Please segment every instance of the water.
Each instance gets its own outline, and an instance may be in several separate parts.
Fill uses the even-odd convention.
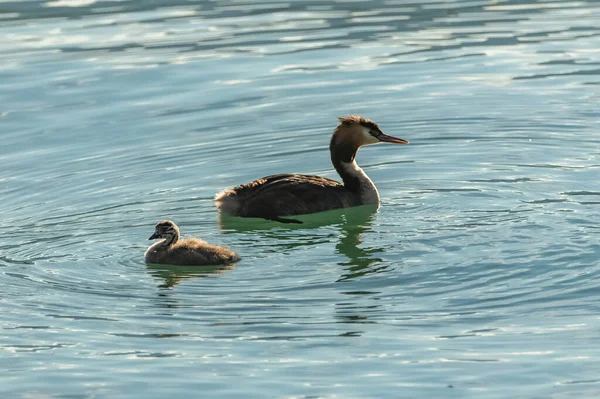
[[[600,1],[497,0],[231,2],[55,0],[0,3],[0,47],[0,197],[0,299],[0,395],[4,398],[163,398],[167,396],[329,398],[416,397],[538,398],[597,397],[600,391],[598,338],[600,302],[600,140],[598,134],[600,68]],[[412,141],[410,146],[384,145],[362,149],[357,160],[378,186],[383,202],[378,213],[361,208],[313,218],[302,226],[218,221],[212,198],[217,191],[272,173],[299,172],[335,177],[326,148],[338,115],[359,114],[377,121],[386,133]],[[236,249],[244,259],[232,268],[185,268],[145,266],[142,256],[156,220],[173,218],[185,233]]]

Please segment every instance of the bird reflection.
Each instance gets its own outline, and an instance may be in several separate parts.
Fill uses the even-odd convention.
[[[346,256],[348,260],[337,264],[345,267],[346,272],[337,280],[339,282],[375,273],[379,273],[385,271],[389,266],[382,264],[383,260],[373,255],[384,250],[381,248],[373,247],[365,248],[361,247],[363,233],[370,231],[374,219],[375,211],[369,212],[363,210],[360,212],[347,214],[345,221],[341,226],[341,237],[336,247],[337,252]]]
[[[234,269],[234,265],[195,266],[182,266],[162,265],[148,264],[147,267],[148,273],[160,281],[161,281],[159,288],[171,289],[185,279],[212,277],[217,274],[222,274]]]
[[[260,219],[240,218],[221,215],[219,219],[219,225],[224,233],[250,232],[264,238],[284,240],[292,240],[292,242],[281,243],[277,245],[278,250],[330,242],[333,237],[340,237],[335,247],[336,252],[348,258],[338,263],[345,271],[337,281],[339,282],[371,274],[385,271],[389,266],[381,264],[382,259],[373,255],[384,250],[380,248],[374,247],[365,248],[361,247],[363,233],[370,231],[378,206],[367,205],[358,207],[335,210],[316,214],[296,216],[303,224],[282,224]],[[326,226],[334,226],[339,227],[339,235],[335,233],[324,235],[322,230],[317,230],[314,234],[306,233],[302,236],[302,240],[298,240],[300,230],[306,232],[311,229],[315,229]]]
[[[335,252],[345,257],[337,264],[343,267],[343,271],[336,282],[345,283],[339,287],[349,287],[348,291],[342,292],[348,299],[336,304],[334,318],[336,322],[348,326],[349,330],[339,334],[340,337],[360,337],[364,332],[367,324],[377,323],[371,316],[380,312],[381,308],[378,299],[379,293],[362,289],[354,290],[350,289],[352,280],[372,274],[385,272],[390,266],[384,260],[374,254],[384,252],[384,248],[362,245],[363,234],[371,230],[378,206],[364,206],[332,211],[314,215],[306,215],[298,217],[303,223],[282,225],[256,219],[250,221],[239,218],[221,218],[220,223],[222,229],[227,229],[226,233],[245,231],[257,234],[264,238],[276,238],[290,242],[277,245],[278,249],[310,245],[332,241],[333,235],[338,239],[335,248]],[[325,235],[322,230],[316,230],[310,235],[299,241],[300,229],[308,229],[321,227],[327,225],[339,227],[339,233]]]
[[[384,248],[360,246],[363,233],[370,231],[374,217],[374,212],[350,214],[346,221],[342,226],[342,235],[336,247],[337,252],[346,256],[347,260],[338,264],[345,267],[345,272],[338,278],[337,282],[350,282],[355,279],[371,274],[382,273],[390,267],[383,260],[373,254],[383,252]],[[361,289],[343,292],[349,299],[335,305],[335,317],[337,322],[348,326],[349,330],[338,335],[345,337],[359,337],[365,332],[360,326],[367,324],[373,324],[377,323],[370,316],[381,311],[377,296],[379,293]]]

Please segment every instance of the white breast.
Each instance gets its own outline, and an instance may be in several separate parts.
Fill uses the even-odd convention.
[[[358,178],[360,185],[360,194],[361,200],[363,204],[379,204],[380,198],[376,187],[372,181],[360,167],[354,161],[350,163],[342,162],[341,163],[342,166],[348,174],[357,178]]]

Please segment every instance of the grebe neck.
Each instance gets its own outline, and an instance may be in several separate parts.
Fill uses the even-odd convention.
[[[339,144],[337,145],[330,145],[331,160],[334,167],[342,179],[345,187],[350,191],[359,195],[363,204],[379,204],[379,195],[375,185],[361,168],[356,164],[355,159],[359,147],[351,144]]]

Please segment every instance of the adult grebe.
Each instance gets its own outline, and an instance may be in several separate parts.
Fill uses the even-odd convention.
[[[178,226],[173,222],[169,220],[163,220],[156,224],[154,234],[148,238],[151,240],[162,238],[163,240],[152,245],[145,253],[145,263],[156,264],[183,265],[205,265],[230,264],[240,260],[236,253],[227,248],[209,244],[199,239],[194,238],[179,240],[180,235]]]
[[[361,146],[385,142],[397,144],[409,144],[408,141],[384,134],[375,122],[359,116],[353,115],[339,118],[340,123],[333,132],[330,143],[331,160],[343,183],[317,176],[294,174],[280,174],[268,176],[218,193],[215,198],[217,207],[221,212],[233,216],[261,218],[289,223],[302,223],[297,220],[283,217],[288,216],[315,213],[335,209],[371,204],[379,205],[379,194],[374,184],[360,167],[355,162],[356,153]]]

